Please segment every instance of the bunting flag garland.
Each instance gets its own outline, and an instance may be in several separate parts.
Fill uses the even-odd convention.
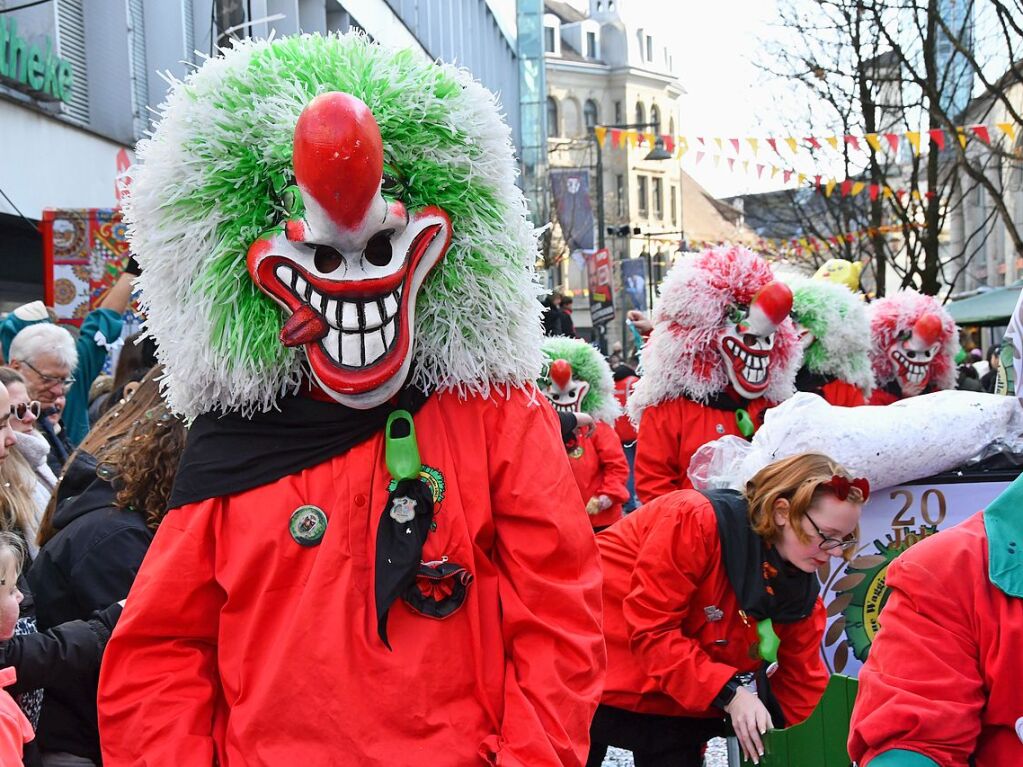
[[[775,154],[782,155],[781,146],[785,145],[793,156],[798,155],[801,149],[822,150],[826,146],[837,152],[841,151],[847,146],[855,151],[880,153],[884,151],[897,152],[905,139],[916,156],[920,156],[926,145],[933,144],[939,152],[947,148],[951,130],[931,129],[926,131],[914,131],[820,136],[807,136],[801,139],[794,137],[733,137],[729,138],[694,136],[700,147],[705,148],[711,140],[723,153],[726,140],[735,159],[742,160],[743,147],[747,145],[753,158],[759,159],[760,143],[765,142]],[[606,147],[610,136],[610,146],[615,149],[645,147],[653,147],[659,140],[669,152],[679,158],[689,150],[689,137],[682,135],[658,134],[598,125],[593,128],[594,134],[601,147]],[[954,134],[963,149],[971,138],[989,148],[994,146],[995,129],[1013,145],[1017,134],[1017,124],[1009,122],[999,122],[992,126],[981,124],[956,126]]]
[[[877,236],[903,232],[903,225],[887,225],[840,233],[824,237],[819,237],[808,235],[803,237],[783,238],[758,238],[756,245],[758,252],[766,254],[781,255],[790,254],[800,255],[810,251],[817,252],[841,245],[854,243],[863,238],[873,238]],[[925,224],[918,222],[909,222],[908,226],[912,228],[921,228]],[[692,249],[694,244],[691,240],[689,244]]]

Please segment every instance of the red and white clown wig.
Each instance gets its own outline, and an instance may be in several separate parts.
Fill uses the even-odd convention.
[[[643,353],[643,376],[629,401],[630,415],[637,423],[645,407],[681,397],[704,403],[730,386],[743,398],[782,401],[794,393],[794,378],[801,362],[801,350],[793,323],[789,317],[793,295],[787,286],[776,280],[765,260],[742,246],[721,246],[685,256],[667,274],[653,316],[654,329]]]
[[[871,361],[877,385],[882,388],[896,381],[904,396],[913,396],[930,389],[944,390],[954,388],[956,380],[954,359],[958,348],[958,338],[954,320],[935,298],[921,294],[911,289],[906,289],[873,302],[870,307],[870,320],[872,340]]]

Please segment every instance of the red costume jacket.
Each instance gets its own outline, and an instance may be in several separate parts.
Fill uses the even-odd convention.
[[[861,766],[916,765],[923,767],[1006,767],[1023,764],[1023,744],[1014,729],[1023,712],[1020,690],[1023,679],[1023,599],[1009,597],[989,581],[988,546],[983,513],[976,514],[961,524],[912,546],[888,567],[886,581],[891,593],[881,616],[882,625],[859,677],[860,685],[851,726],[849,753]]]
[[[607,527],[622,517],[622,504],[630,497],[627,488],[629,469],[620,440],[614,430],[604,422],[599,422],[591,435],[576,436],[576,448],[569,450],[570,463],[584,503],[599,495],[605,495],[613,502],[609,508],[588,518],[593,527]]]
[[[836,379],[824,385],[821,392],[822,397],[833,406],[854,407],[865,405],[866,400],[862,390],[853,384]]]
[[[566,461],[553,410],[532,401],[540,396],[518,390],[488,398],[435,394],[414,417],[422,462],[443,477],[443,492],[422,558],[462,564],[475,576],[462,607],[442,621],[418,615],[398,599],[391,608],[388,631],[393,653],[377,637],[374,603],[374,554],[378,523],[389,492],[382,433],[328,461],[259,488],[178,508],[165,517],[131,591],[127,607],[106,650],[100,681],[99,716],[106,767],[250,767],[429,764],[561,767],[585,762],[590,721],[602,688],[604,652],[600,630],[600,572],[592,533]],[[306,503],[319,507],[329,519],[320,545],[299,546],[288,531],[291,512]]]
[[[740,435],[734,411],[713,408],[685,398],[678,398],[647,407],[642,411],[634,470],[636,491],[643,504],[674,490],[693,488],[687,473],[693,454],[703,445],[726,435]],[[747,411],[756,425],[762,421],[763,413],[771,404],[762,399],[751,402]]]
[[[722,716],[710,703],[734,674],[757,669],[762,661],[751,659],[751,648],[759,645],[755,622],[740,617],[738,600],[725,571],[716,516],[709,499],[694,490],[671,493],[643,506],[597,536],[604,576],[604,632],[608,655],[608,671],[601,703],[641,713],[695,717]],[[821,697],[828,678],[819,650],[826,620],[823,605],[818,598],[814,612],[801,622],[773,625],[781,641],[778,671],[771,677],[771,686],[789,723],[801,721],[809,715]]]
[[[873,391],[868,404],[873,405],[887,405],[898,401],[903,398],[895,394],[884,389],[878,388]]]

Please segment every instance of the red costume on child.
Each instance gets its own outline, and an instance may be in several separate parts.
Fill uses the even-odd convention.
[[[602,528],[611,525],[623,516],[622,505],[630,497],[626,486],[629,470],[621,443],[615,431],[605,423],[599,421],[591,434],[584,433],[576,436],[576,443],[568,451],[570,465],[583,498],[589,499],[603,495],[610,499],[612,506],[589,517],[593,528]]]

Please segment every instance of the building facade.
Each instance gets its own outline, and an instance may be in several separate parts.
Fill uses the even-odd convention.
[[[586,6],[549,0],[545,3],[544,30],[547,82],[546,118],[549,162],[552,172],[559,168],[590,168],[592,191],[602,185],[602,195],[594,194],[595,222],[604,221],[603,239],[612,256],[617,286],[616,319],[607,326],[607,344],[624,339],[623,313],[637,304],[623,289],[622,262],[645,260],[648,304],[651,284],[659,282],[683,239],[682,212],[682,170],[676,154],[661,147],[666,159],[649,159],[654,148],[647,141],[617,149],[608,136],[599,148],[593,133],[594,126],[612,126],[675,137],[680,121],[680,98],[684,91],[674,71],[673,58],[662,30],[655,29],[655,19],[643,17],[629,0],[590,0]],[[566,233],[556,226],[546,251],[549,284],[577,296],[574,312],[578,332],[591,340],[595,335],[588,311],[586,270],[582,259],[568,250]],[[602,179],[596,179],[599,150]],[[602,232],[597,231],[594,243],[599,244]],[[627,276],[637,270],[627,265]]]
[[[451,0],[442,4],[403,0],[56,0],[22,8],[26,0],[0,0],[0,128],[4,158],[0,166],[0,310],[43,297],[43,251],[39,225],[44,208],[111,208],[119,203],[117,177],[133,159],[132,148],[150,126],[154,107],[162,102],[169,88],[164,72],[179,78],[233,38],[360,29],[383,44],[414,49],[427,58],[453,62],[468,69],[498,96],[518,147],[521,133],[519,52],[515,0]],[[519,4],[539,17],[541,0],[519,0]],[[540,53],[540,38],[536,35],[534,61]]]

